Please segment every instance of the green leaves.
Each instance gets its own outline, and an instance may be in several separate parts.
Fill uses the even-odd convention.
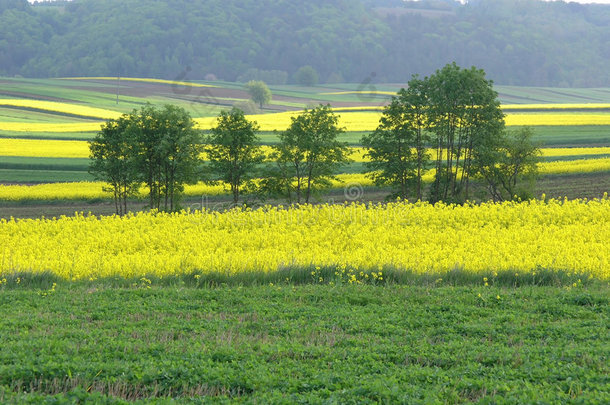
[[[485,71],[475,68],[463,69],[453,63],[447,65],[425,80],[429,106],[429,129],[434,135],[434,143],[437,149],[435,178],[431,191],[430,201],[462,202],[469,199],[469,178],[476,173],[472,163],[473,155],[480,146],[499,135],[504,126],[504,118],[496,93],[493,89],[493,83],[485,78]]]
[[[90,161],[89,172],[98,180],[106,182],[113,195],[116,213],[122,215],[127,214],[127,200],[137,192],[140,183],[138,173],[136,169],[133,139],[130,129],[131,122],[129,116],[125,115],[116,120],[111,120],[107,122],[93,140],[89,142],[91,163]]]
[[[182,108],[166,104],[161,110],[148,104],[139,110],[124,115],[118,119],[108,121],[94,140],[90,144],[92,162],[89,170],[99,179],[109,183],[114,192],[117,214],[124,215],[127,211],[127,198],[135,194],[142,182],[149,188],[150,208],[159,210],[174,211],[179,208],[178,203],[185,184],[195,183],[200,175],[200,166],[201,140],[200,133],[194,129],[194,124],[189,114]]]
[[[264,155],[259,144],[259,140],[256,134],[259,126],[254,122],[247,121],[242,110],[234,108],[230,111],[224,111],[219,114],[217,126],[211,130],[211,135],[206,138],[207,146],[205,150],[209,161],[209,169],[215,176],[229,184],[233,195],[233,202],[237,204],[244,185],[247,187],[252,185],[251,181],[256,175],[257,165],[263,161]]]
[[[462,286],[437,287],[348,285],[279,285],[195,287],[166,284],[161,288],[154,279],[151,289],[118,288],[99,280],[98,284],[59,284],[55,293],[43,298],[37,295],[37,288],[23,287],[2,291],[0,329],[0,399],[4,403],[117,403],[121,401],[163,402],[213,401],[259,403],[473,403],[609,403],[606,339],[608,307],[607,287],[601,285],[575,288],[533,287],[510,288]]]
[[[259,104],[260,108],[263,108],[263,105],[269,103],[271,100],[272,96],[271,92],[267,86],[263,81],[251,80],[246,85],[247,90],[251,97],[252,101],[253,101]]]
[[[388,197],[393,198],[399,197],[406,200],[414,191],[418,199],[422,199],[422,175],[428,164],[429,156],[426,151],[426,143],[430,140],[426,131],[429,118],[427,114],[429,110],[425,84],[415,76],[410,81],[407,89],[401,89],[384,110],[379,126],[376,131],[363,137],[361,142],[367,150],[366,155],[371,161],[364,164],[377,186],[390,185],[394,192]]]
[[[487,183],[488,189],[494,200],[499,201],[518,199],[524,200],[531,198],[532,191],[538,172],[538,164],[540,160],[541,152],[538,144],[532,140],[533,132],[530,127],[524,127],[518,130],[505,131],[495,138],[478,148],[475,154],[475,167],[479,174]]]
[[[344,129],[338,126],[338,116],[333,113],[330,105],[321,105],[310,110],[306,109],[300,115],[291,118],[292,122],[289,128],[278,136],[280,140],[273,157],[278,161],[277,176],[281,176],[285,179],[286,195],[290,202],[293,194],[297,203],[303,202],[308,203],[313,194],[318,190],[327,186],[338,168],[343,164],[349,162],[349,149],[347,143],[338,141],[338,136],[344,133]]]

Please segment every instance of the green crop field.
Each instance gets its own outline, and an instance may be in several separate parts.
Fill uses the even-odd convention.
[[[180,284],[159,286],[144,280],[51,285],[51,280],[17,284],[14,279],[0,286],[0,402],[7,403],[118,403],[156,400],[160,403],[406,403],[575,403],[602,404],[610,402],[608,342],[609,297],[607,287],[596,285],[569,288],[526,286],[518,288],[469,286],[422,287],[394,285],[380,286],[301,286],[287,285],[206,287],[195,288]]]

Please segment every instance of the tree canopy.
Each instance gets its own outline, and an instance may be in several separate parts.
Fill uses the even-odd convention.
[[[133,142],[129,129],[132,122],[129,115],[125,115],[115,120],[110,120],[103,125],[101,130],[89,144],[91,160],[89,170],[94,176],[96,180],[106,183],[104,190],[112,192],[115,205],[115,210],[118,215],[125,215],[128,211],[127,207],[128,199],[136,193],[140,184],[139,177],[134,165]]]
[[[434,151],[434,179],[429,189],[429,199],[433,202],[463,203],[471,198],[469,186],[471,177],[481,175],[488,183],[490,193],[496,199],[505,199],[507,194],[511,197],[523,183],[523,179],[536,171],[538,149],[531,141],[531,133],[526,131],[517,135],[507,135],[504,131],[504,116],[491,81],[487,80],[484,71],[476,68],[464,69],[452,62],[432,75],[421,80],[416,76],[410,79],[408,89],[401,89],[384,110],[378,128],[372,134],[363,136],[362,142],[370,161],[365,164],[376,184],[393,186],[395,192],[392,196],[407,198],[414,190],[418,199],[422,199],[422,175],[429,159],[426,146],[430,145]]]
[[[394,188],[390,198],[399,197],[406,200],[411,194],[415,194],[418,200],[423,198],[422,176],[427,166],[430,156],[426,149],[431,136],[427,133],[428,125],[428,105],[426,83],[415,76],[410,80],[406,89],[401,89],[389,105],[385,107],[378,127],[373,133],[366,135],[362,138],[362,144],[367,150],[366,155],[371,160],[364,164],[375,183],[381,186],[388,185]]]
[[[263,161],[264,155],[259,144],[259,140],[256,134],[259,128],[256,122],[247,120],[241,110],[236,107],[229,111],[222,111],[217,119],[217,125],[211,130],[211,134],[207,138],[206,152],[210,170],[214,176],[229,185],[234,203],[237,204],[244,188],[253,188],[252,180],[255,176],[256,166]]]
[[[117,214],[125,214],[127,210],[127,199],[138,191],[139,185],[144,184],[148,190],[149,207],[156,210],[175,211],[179,209],[179,203],[185,184],[196,183],[200,176],[202,144],[201,133],[194,129],[194,123],[189,114],[182,108],[170,104],[160,108],[147,104],[138,110],[134,110],[116,120],[110,120],[102,126],[100,133],[90,142],[90,170],[97,178],[109,184],[109,190],[113,192]]]
[[[247,83],[246,87],[251,97],[251,100],[259,104],[260,108],[263,108],[263,105],[268,103],[271,101],[272,95],[270,90],[266,84],[262,81],[258,80],[252,80]]]
[[[271,158],[277,160],[278,167],[276,189],[280,189],[289,202],[308,203],[314,194],[321,189],[330,186],[330,180],[334,178],[337,169],[343,164],[349,162],[349,149],[347,143],[338,140],[338,136],[344,132],[344,128],[339,127],[338,118],[329,105],[321,105],[311,109],[306,109],[296,117],[291,117],[291,124],[287,130],[279,134],[279,143],[274,147],[275,151]]]

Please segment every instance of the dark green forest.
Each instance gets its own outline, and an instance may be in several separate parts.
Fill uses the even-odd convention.
[[[173,79],[219,79],[231,81],[261,79],[273,84],[294,83],[296,70],[309,64],[317,71],[321,83],[346,82],[406,82],[413,73],[427,75],[449,62],[482,68],[498,84],[532,86],[583,87],[610,87],[610,6],[531,0],[470,0],[466,5],[450,0],[405,1],[399,0],[308,0],[83,0],[29,3],[25,0],[0,0],[0,75],[33,77],[98,76],[134,76]]]

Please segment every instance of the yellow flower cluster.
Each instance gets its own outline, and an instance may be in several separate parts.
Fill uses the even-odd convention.
[[[66,103],[27,99],[0,99],[0,106],[17,107],[38,110],[56,112],[80,116],[107,119],[115,119],[123,115],[119,112],[105,109],[91,107],[80,104]]]
[[[121,218],[114,216],[100,218],[80,215],[50,219],[0,221],[1,258],[0,277],[21,271],[50,271],[66,279],[92,279],[116,275],[128,277],[163,276],[187,272],[225,272],[229,274],[259,270],[268,271],[297,266],[334,266],[348,278],[358,279],[361,271],[368,273],[385,267],[409,270],[419,273],[442,272],[457,268],[483,276],[493,271],[515,271],[525,274],[539,269],[565,270],[579,274],[586,272],[602,280],[610,280],[610,199],[583,200],[469,205],[461,206],[421,203],[413,204],[405,203],[302,206],[298,208],[266,207],[255,210],[236,209],[226,212],[199,211],[174,214],[141,213]]]

